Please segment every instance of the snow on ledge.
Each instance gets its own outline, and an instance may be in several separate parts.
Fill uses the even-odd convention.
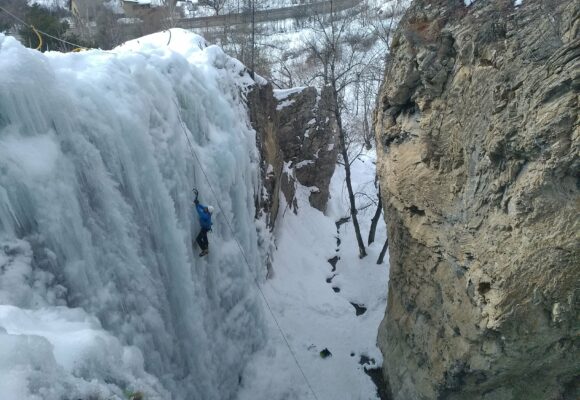
[[[314,161],[312,160],[305,160],[296,164],[295,167],[297,169],[299,169],[311,164],[314,164]]]
[[[291,100],[285,100],[281,102],[277,105],[276,110],[279,111],[286,107],[290,106],[295,103],[295,100],[293,99]]]
[[[274,96],[278,101],[282,101],[284,100],[291,95],[302,92],[307,87],[293,87],[295,88],[285,89],[277,89],[273,91]]]

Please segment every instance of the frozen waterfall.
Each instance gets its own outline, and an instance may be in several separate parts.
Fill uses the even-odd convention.
[[[259,192],[258,161],[254,132],[248,124],[240,92],[251,82],[242,65],[196,35],[178,29],[135,40],[110,52],[95,50],[78,53],[40,53],[23,47],[12,38],[0,35],[0,377],[0,397],[4,400],[82,398],[122,399],[130,392],[143,391],[148,399],[233,399],[245,362],[264,340],[265,317],[254,284],[262,265],[254,207],[254,194]],[[201,201],[216,206],[209,256],[200,260],[192,243],[200,227],[192,203],[192,187],[198,187]],[[181,115],[195,150],[219,199],[215,198],[190,150],[179,119]],[[229,220],[252,265],[252,272],[245,264],[225,218]]]

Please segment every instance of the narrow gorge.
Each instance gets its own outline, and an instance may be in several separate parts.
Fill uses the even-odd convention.
[[[234,15],[265,15],[281,6],[305,11],[329,5],[329,12],[243,26],[205,27],[202,31],[159,27],[183,22],[184,13],[217,14],[209,20],[231,20],[225,11],[240,10],[240,4],[203,2],[93,0],[64,2],[7,0],[0,7],[0,400],[580,400],[580,2],[572,0],[386,0],[293,3],[289,0],[268,0]],[[73,34],[84,22],[88,39],[141,27],[156,34],[110,42],[106,50]],[[159,22],[122,17],[117,12],[127,4],[159,15]],[[102,14],[83,17],[77,6],[99,5]],[[51,20],[64,31],[48,33]]]

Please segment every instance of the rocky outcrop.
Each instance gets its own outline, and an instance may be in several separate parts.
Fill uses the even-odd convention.
[[[269,225],[273,227],[278,212],[280,191],[284,194],[287,203],[296,213],[297,205],[295,197],[297,182],[310,190],[309,201],[312,207],[325,211],[329,196],[329,185],[336,164],[338,152],[338,133],[336,120],[329,106],[330,94],[326,89],[320,94],[312,87],[273,91],[271,85],[256,85],[248,95],[248,99],[251,121],[257,133],[257,143],[261,153],[263,192],[258,200],[258,209],[267,212]]]
[[[279,126],[278,135],[281,150],[286,168],[282,188],[288,203],[293,205],[295,211],[297,206],[294,200],[294,187],[293,182],[297,181],[310,190],[309,201],[311,206],[324,212],[329,198],[329,184],[335,168],[339,149],[338,142],[338,129],[335,117],[330,106],[332,100],[329,86],[323,89],[319,98],[316,88],[309,87],[299,90],[295,89],[276,91]]]
[[[262,85],[256,84],[247,95],[247,103],[252,125],[256,132],[256,139],[261,158],[261,174],[262,190],[256,198],[256,213],[264,213],[269,227],[273,229],[278,213],[281,182],[281,176],[283,164],[277,135],[278,125],[278,118],[276,110],[277,102],[273,95],[273,90],[270,84]]]
[[[390,277],[387,310],[377,338],[385,359],[383,370],[396,399],[577,399],[580,395],[580,262],[579,255],[580,223],[579,93],[580,85],[580,7],[577,1],[525,0],[517,8],[512,1],[476,1],[466,8],[463,1],[415,0],[393,40],[391,61],[381,93],[381,106],[375,117],[379,173],[390,242]]]

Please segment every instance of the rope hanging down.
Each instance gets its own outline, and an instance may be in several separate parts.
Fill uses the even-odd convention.
[[[31,28],[37,36],[39,42],[37,48],[36,46],[36,50],[41,50],[43,43],[42,37],[38,31],[35,27],[31,25]]]
[[[195,152],[191,141],[187,133],[185,124],[181,116],[181,110],[176,100],[174,98],[174,102],[177,108],[179,121],[183,132],[187,140],[192,155],[199,165],[202,172],[215,199],[217,204],[236,243],[251,274],[252,274],[252,268],[246,256],[246,253],[236,237],[230,222],[222,207],[218,197],[200,161]],[[318,398],[300,364],[295,353],[291,347],[268,301],[258,282],[257,278],[254,278],[254,281],[281,335],[293,358],[304,379],[314,398],[318,400]]]
[[[32,30],[38,35],[40,43],[36,50],[40,50],[42,43],[42,39],[39,33],[43,35],[53,39],[72,46],[76,48],[73,51],[77,52],[81,50],[89,50],[84,46],[80,45],[52,35],[45,32],[34,27],[10,12],[6,9],[0,5],[0,11],[4,12],[16,20]]]

